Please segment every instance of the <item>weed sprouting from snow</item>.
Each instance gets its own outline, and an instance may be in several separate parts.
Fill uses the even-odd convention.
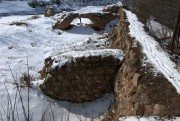
[[[21,77],[19,78],[19,82],[21,87],[31,87],[32,85],[32,81],[36,80],[34,79],[36,78],[31,75],[27,73],[23,73]]]
[[[9,24],[10,25],[23,26],[28,26],[28,24],[27,23],[22,21],[18,22],[19,21],[15,21]]]

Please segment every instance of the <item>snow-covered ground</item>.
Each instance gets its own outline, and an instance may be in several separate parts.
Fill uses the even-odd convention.
[[[14,114],[16,118],[19,115],[20,120],[24,120],[22,105],[18,97],[16,101],[16,89],[14,84],[13,77],[18,79],[23,73],[27,73],[27,59],[30,73],[36,80],[39,80],[39,76],[38,72],[42,67],[45,58],[49,56],[55,56],[66,52],[77,51],[101,49],[105,49],[108,44],[105,37],[106,33],[112,29],[107,25],[104,31],[97,32],[89,27],[83,26],[75,26],[70,30],[65,31],[57,30],[52,30],[52,24],[54,24],[59,16],[49,17],[49,18],[39,15],[37,19],[32,19],[32,15],[16,16],[12,13],[23,13],[23,11],[33,13],[37,11],[27,5],[25,1],[3,1],[3,4],[0,4],[0,15],[7,14],[14,16],[1,17],[0,20],[0,86],[0,117],[6,121],[7,117],[6,113],[8,112],[7,108],[9,104],[8,100],[7,90],[11,97],[12,102],[17,101],[17,106],[18,113]],[[45,119],[48,121],[52,120],[65,121],[69,120],[74,121],[86,118],[96,119],[104,113],[113,102],[113,95],[109,94],[98,100],[81,104],[75,104],[63,101],[56,101],[44,95],[38,87],[41,81],[34,81],[32,90],[30,88],[30,116],[32,116],[33,120],[40,120],[43,113],[46,109],[50,109],[46,112]],[[180,94],[180,75],[175,68],[175,64],[170,60],[167,54],[161,48],[157,42],[144,31],[143,24],[138,21],[137,17],[132,12],[126,11],[128,19],[130,23],[130,32],[131,36],[136,38],[136,40],[143,46],[143,51],[146,55],[150,63],[170,81],[177,90]],[[138,120],[143,121],[153,121],[158,119],[154,117],[144,117],[140,118],[132,117],[128,117],[124,118],[120,118],[120,121],[134,121]],[[89,6],[74,12],[98,12],[103,7],[96,7]],[[27,89],[22,89],[23,100],[27,111]],[[11,25],[14,22],[23,22],[27,24],[21,26]],[[82,19],[82,23],[90,23],[89,19]],[[71,24],[77,25],[79,19],[75,19]],[[118,22],[115,19],[111,24]],[[12,69],[13,76],[11,73]]]
[[[17,94],[13,79],[13,77],[18,80],[21,75],[28,72],[27,64],[27,60],[28,62],[29,70],[31,75],[37,80],[39,80],[39,76],[38,71],[42,69],[44,61],[44,59],[50,56],[54,56],[66,52],[88,50],[105,49],[107,44],[109,44],[105,36],[111,29],[108,24],[104,31],[96,32],[92,28],[84,26],[74,26],[69,30],[65,31],[57,30],[53,30],[52,26],[57,20],[58,16],[49,17],[49,18],[40,15],[34,20],[32,15],[17,16],[13,15],[11,16],[1,17],[0,20],[0,85],[0,98],[1,96],[0,105],[0,116],[5,120],[7,119],[7,115],[4,115],[9,111],[7,110],[8,104],[8,98],[7,91],[5,87],[7,87],[12,102],[17,101],[17,109],[18,115],[16,112],[15,117],[19,116],[20,120],[24,120],[23,111],[19,97],[16,101],[16,94]],[[49,121],[53,118],[58,121],[62,120],[65,121],[69,120],[74,121],[82,119],[85,117],[92,119],[96,119],[109,109],[108,108],[114,101],[112,94],[107,94],[102,98],[98,100],[81,104],[75,104],[63,101],[59,101],[53,100],[44,95],[39,88],[40,81],[35,81],[32,89],[30,89],[30,115],[35,121],[39,121],[43,113],[50,104],[51,106],[47,112],[45,117],[47,121]],[[27,89],[22,89],[23,100],[27,110],[28,97],[27,93]],[[12,24],[18,22],[22,22],[27,24],[18,26]],[[83,12],[91,11],[89,7],[83,9],[76,12],[84,11]],[[110,23],[114,25],[118,21],[115,20]],[[86,19],[82,19],[83,24],[87,22]],[[13,11],[14,10],[10,10],[6,13]],[[52,113],[51,108],[53,111],[53,116],[51,115]],[[11,74],[11,69],[13,74]]]
[[[0,13],[7,13],[18,12],[29,11],[30,12],[35,11],[35,9],[28,6],[27,1],[2,1],[2,4],[0,4]]]
[[[28,1],[2,1],[2,4],[0,4],[0,16],[16,15],[29,15],[40,14],[44,13],[45,9],[45,7],[39,7],[33,8],[28,5]],[[74,3],[71,3],[70,5],[69,1],[66,1],[64,2],[59,6],[57,5],[53,5],[54,9],[56,13],[62,12],[64,10],[76,10],[81,8]]]

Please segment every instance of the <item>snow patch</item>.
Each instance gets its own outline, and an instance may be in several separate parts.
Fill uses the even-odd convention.
[[[93,56],[91,57],[96,56],[101,56],[102,58],[112,56],[117,59],[122,60],[123,58],[123,52],[121,50],[117,49],[104,49],[100,50],[93,50],[79,51],[75,51],[64,53],[58,56],[57,56],[51,58],[55,59],[52,67],[56,67],[56,66],[60,67],[69,61],[70,59],[74,61],[75,62],[76,62],[76,58],[88,57]]]

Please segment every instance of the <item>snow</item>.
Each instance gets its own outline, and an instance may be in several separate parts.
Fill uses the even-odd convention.
[[[88,7],[84,7],[76,11],[73,12],[76,13],[84,13],[82,14],[89,13],[94,13],[101,12],[103,8],[101,5],[101,7],[99,6],[86,6]]]
[[[81,18],[81,23],[84,25],[88,24],[92,24],[93,22],[89,19],[85,18]],[[70,23],[73,25],[81,24],[80,23],[80,19],[78,18],[76,19],[75,19]]]
[[[143,47],[143,51],[152,65],[157,69],[157,71],[162,73],[172,84],[176,89],[179,94],[180,94],[180,76],[179,72],[175,69],[175,65],[170,59],[167,53],[163,51],[159,44],[159,43],[156,42],[153,37],[149,36],[144,30],[143,25],[142,23],[138,21],[138,19],[136,15],[129,11],[125,10],[126,14],[127,14],[127,18],[130,23],[129,27],[130,31],[130,35],[136,39],[142,46]]]
[[[169,28],[167,26],[163,25],[156,21],[152,18],[151,18],[147,24],[148,27],[150,32],[152,32],[150,33],[154,35],[152,36],[155,36],[159,38],[160,39],[166,37],[171,37],[173,33],[173,31]],[[165,41],[164,39],[163,41]]]
[[[26,15],[31,14],[29,15],[35,14],[44,13],[44,11],[45,9],[41,7],[37,8],[32,8],[29,6],[28,5],[27,1],[2,1],[2,4],[0,4],[0,16],[16,15]]]
[[[58,16],[46,17],[42,15],[37,15],[40,17],[36,19],[32,19],[33,15],[14,15],[9,13],[15,12],[26,11],[32,13],[34,9],[30,8],[25,5],[25,1],[18,1],[13,10],[7,9],[9,4],[11,8],[16,1],[3,1],[3,4],[0,4],[0,12],[12,16],[1,17],[0,20],[0,72],[0,98],[1,96],[0,104],[1,106],[0,111],[3,116],[2,118],[6,120],[5,111],[4,113],[3,108],[7,109],[8,105],[8,96],[5,88],[5,84],[11,97],[12,102],[17,101],[17,108],[19,115],[20,120],[24,120],[23,112],[21,104],[19,98],[16,99],[16,88],[13,81],[11,71],[12,70],[15,79],[19,80],[23,73],[27,73],[29,67],[30,74],[38,81],[33,81],[33,86],[30,90],[30,113],[35,121],[40,119],[43,112],[50,103],[53,109],[55,120],[59,120],[59,118],[65,120],[69,117],[69,121],[74,121],[79,120],[79,116],[82,119],[86,118],[93,119],[97,119],[104,113],[108,110],[108,108],[114,101],[113,94],[107,94],[102,98],[95,101],[85,103],[81,104],[74,104],[69,102],[53,100],[42,93],[38,86],[43,82],[39,78],[38,71],[41,70],[44,64],[44,59],[50,56],[56,56],[60,54],[77,51],[96,50],[101,49],[105,49],[109,43],[106,37],[107,33],[113,29],[108,26],[111,24],[116,24],[117,20],[112,22],[107,25],[104,31],[97,32],[91,28],[86,26],[74,26],[69,30],[64,31],[60,30],[53,30],[52,26],[57,20]],[[27,89],[22,87],[23,100],[24,104],[27,110]],[[9,25],[14,22],[22,22],[27,23],[27,26],[23,25],[21,26]],[[49,121],[52,117],[50,109],[49,109],[45,117],[47,121]],[[79,12],[90,11],[91,6],[86,8],[79,10]],[[99,12],[99,7],[93,7]],[[19,7],[22,5],[26,6],[23,8]],[[28,62],[28,68],[27,65],[27,60]],[[1,6],[3,5],[7,8]],[[95,9],[93,10],[95,13]]]
[[[35,11],[35,9],[28,6],[27,1],[2,1],[2,4],[0,4],[0,13],[7,13],[25,11]]]
[[[54,57],[52,58],[55,59],[52,67],[56,67],[56,66],[60,67],[66,63],[70,61],[69,58],[74,61],[76,60],[76,58],[86,57],[95,56],[101,56],[103,59],[103,57],[107,57],[112,56],[117,59],[122,60],[124,56],[123,57],[123,52],[121,50],[117,49],[102,49],[98,50],[93,50],[77,51],[73,51],[65,53],[62,54]]]

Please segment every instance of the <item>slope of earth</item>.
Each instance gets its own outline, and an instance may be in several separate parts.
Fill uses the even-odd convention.
[[[169,55],[160,47],[159,43],[156,42],[153,37],[149,36],[150,35],[144,31],[144,26],[132,12],[121,9],[120,11],[120,21],[117,26],[113,31],[111,35],[112,42],[111,45],[112,48],[117,49],[117,48],[122,49],[125,54],[124,61],[116,77],[115,89],[116,97],[116,102],[114,107],[110,113],[109,118],[108,115],[106,121],[113,120],[127,121],[146,120],[169,120],[179,120],[180,112],[180,108],[179,104],[180,96],[178,93],[178,88],[172,84],[174,80],[169,79],[168,77],[173,77],[179,79],[178,72],[174,67],[174,63],[169,59]],[[150,116],[164,116],[163,118],[159,117],[147,117]],[[164,65],[170,69],[162,69]],[[138,116],[136,117],[127,117],[129,116]],[[167,74],[171,72],[173,74]],[[115,115],[113,118],[113,113]]]

